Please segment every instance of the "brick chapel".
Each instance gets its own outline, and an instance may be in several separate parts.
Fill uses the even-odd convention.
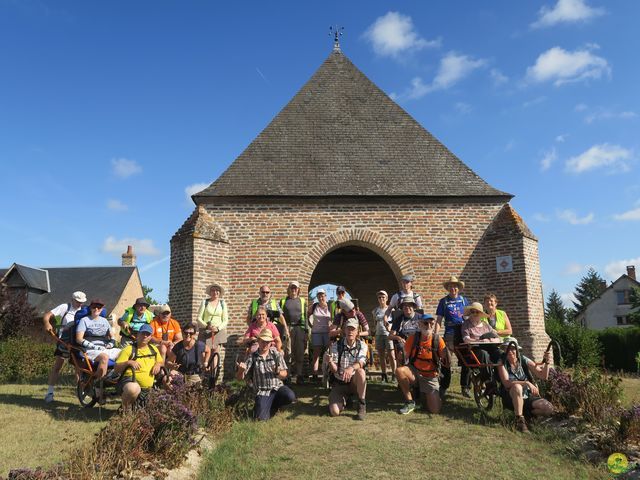
[[[376,305],[376,290],[397,291],[402,274],[415,275],[414,290],[422,294],[426,313],[434,313],[439,299],[446,295],[442,283],[452,274],[467,283],[463,294],[472,301],[481,301],[486,291],[495,293],[511,320],[514,333],[527,353],[540,358],[546,342],[537,239],[509,203],[512,196],[486,183],[361,72],[336,46],[313,76],[215,182],[192,197],[197,207],[171,239],[170,287],[169,300],[177,319],[194,319],[208,284],[217,282],[224,286],[229,313],[229,333],[241,335],[246,327],[244,320],[250,300],[257,298],[260,285],[268,283],[277,298],[285,296],[288,282],[298,280],[303,296],[316,286],[328,283],[345,286],[352,297],[358,297],[362,311],[367,315]]]

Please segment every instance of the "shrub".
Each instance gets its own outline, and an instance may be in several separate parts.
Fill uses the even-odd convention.
[[[636,404],[621,414],[620,421],[620,429],[619,429],[621,440],[636,443],[640,443],[640,404]]]
[[[603,352],[606,368],[614,370],[622,370],[630,372],[636,371],[637,367],[635,356],[636,352],[640,351],[640,327],[626,328],[614,328],[606,329],[598,333],[599,340],[603,347]]]
[[[52,355],[55,347],[51,344],[37,342],[32,339],[20,338],[10,338],[0,342],[0,383],[21,382],[28,382],[47,375],[52,365]]]
[[[550,371],[549,386],[547,390],[550,400],[558,410],[563,411],[568,414],[581,414],[585,421],[593,423],[607,423],[619,415],[619,406],[622,393],[622,382],[620,378],[604,375],[594,368],[581,368],[574,371],[573,376],[567,372]]]
[[[575,367],[594,367],[600,365],[600,358],[601,346],[596,332],[585,328],[575,323],[568,323],[564,324],[552,318],[545,321],[546,330],[550,337],[558,342],[562,350],[562,358],[564,366]]]
[[[0,340],[21,335],[33,328],[34,319],[36,316],[36,310],[28,303],[26,291],[11,289],[4,286],[0,286]]]

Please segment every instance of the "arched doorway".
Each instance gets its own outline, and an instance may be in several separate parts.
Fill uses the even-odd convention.
[[[343,285],[353,298],[357,298],[361,310],[370,321],[371,312],[377,305],[376,292],[382,289],[387,291],[390,296],[398,289],[398,280],[389,264],[379,255],[368,248],[352,245],[346,245],[335,249],[328,253],[319,261],[314,270],[309,283],[309,291],[318,286],[326,284]]]

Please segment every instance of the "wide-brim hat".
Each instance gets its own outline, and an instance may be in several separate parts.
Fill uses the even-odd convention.
[[[414,308],[417,304],[413,294],[409,294],[404,296],[403,296],[400,301],[400,305],[401,307],[406,304],[410,304],[414,306]]]
[[[224,293],[224,289],[219,283],[215,283],[215,282],[207,286],[206,291],[207,294],[210,294],[211,290],[215,288],[215,289],[219,290],[221,295],[225,294]]]
[[[448,290],[450,284],[456,284],[460,290],[464,289],[465,285],[466,284],[462,281],[458,280],[458,277],[451,275],[447,281],[443,282],[443,285],[446,290]]]
[[[143,305],[147,307],[147,308],[151,305],[146,300],[144,297],[140,297],[138,298],[137,298],[134,304],[134,306],[141,305]]]
[[[465,306],[464,311],[464,315],[467,316],[471,314],[470,311],[472,310],[476,310],[482,313],[480,316],[484,318],[488,318],[489,315],[484,311],[484,308],[482,304],[478,302],[473,302],[472,304]]]
[[[515,337],[507,337],[503,339],[503,343],[499,346],[502,348],[506,351],[510,344],[515,344],[515,345],[520,352],[522,348]]]
[[[266,328],[263,328],[258,335],[257,338],[264,341],[269,342],[273,341],[274,339],[273,335],[270,329]]]

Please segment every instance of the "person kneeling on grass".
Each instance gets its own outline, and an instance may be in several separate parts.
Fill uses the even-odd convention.
[[[282,353],[273,346],[274,338],[272,331],[264,327],[257,336],[258,350],[250,354],[246,361],[237,363],[237,379],[242,380],[246,377],[251,381],[256,392],[254,411],[254,418],[263,421],[269,420],[279,409],[296,401],[295,393],[282,382],[287,378],[288,370]]]
[[[358,334],[359,321],[356,317],[347,318],[344,328],[344,333],[341,339],[331,345],[330,352],[325,357],[330,370],[332,387],[329,396],[329,414],[334,417],[339,415],[345,407],[347,399],[356,393],[359,401],[356,419],[364,420],[366,412],[366,404],[365,400],[366,390],[366,373],[364,368],[367,356],[367,343],[357,338]]]
[[[117,373],[121,373],[120,386],[122,393],[122,405],[124,410],[129,410],[139,397],[143,401],[154,384],[155,378],[160,372],[164,364],[163,358],[157,348],[149,343],[154,329],[148,324],[143,324],[136,333],[135,342],[124,347],[118,356],[114,369]]]
[[[553,414],[553,407],[551,403],[540,397],[538,388],[534,382],[533,373],[537,378],[547,380],[550,368],[549,363],[550,352],[546,352],[544,356],[544,365],[537,365],[530,359],[520,353],[521,348],[515,339],[509,336],[502,345],[507,349],[502,355],[497,368],[501,384],[500,393],[504,408],[514,411],[516,418],[516,428],[521,432],[529,432],[526,419],[536,416],[548,416]]]
[[[415,408],[415,401],[412,395],[411,386],[417,382],[419,386],[419,392],[425,396],[427,410],[431,413],[439,413],[441,406],[441,399],[439,393],[439,380],[440,364],[447,362],[448,358],[444,340],[438,335],[434,334],[435,318],[425,313],[418,322],[418,331],[408,337],[404,346],[407,365],[396,368],[398,384],[405,398],[405,405],[399,410],[399,414],[410,414]]]

